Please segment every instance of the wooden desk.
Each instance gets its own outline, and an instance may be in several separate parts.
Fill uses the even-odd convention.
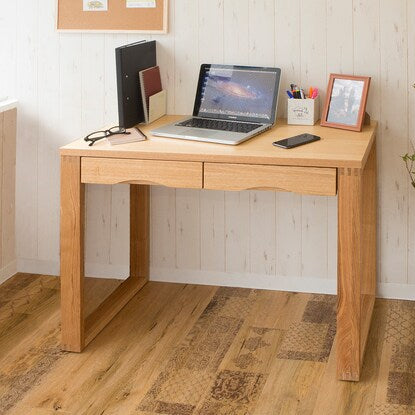
[[[358,381],[359,377],[374,304],[376,284],[376,213],[377,209],[376,172],[375,123],[365,126],[362,133],[358,133],[320,127],[288,126],[281,120],[274,129],[237,146],[231,146],[152,137],[148,141],[112,147],[105,142],[98,142],[91,148],[81,139],[61,148],[61,233],[62,345],[64,350],[81,352],[84,348],[146,283],[149,277],[149,185],[157,185],[184,188],[234,190],[257,189],[278,190],[317,195],[338,195],[338,304],[337,327],[337,366],[339,379]],[[129,182],[131,191],[130,212],[130,277],[88,317],[84,315],[83,292],[84,264],[84,183],[116,184]],[[306,132],[322,136],[321,141],[291,150],[275,148],[271,144],[274,140]],[[172,122],[176,117],[168,116],[151,126]]]

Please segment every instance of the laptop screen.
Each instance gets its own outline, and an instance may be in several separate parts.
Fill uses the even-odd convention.
[[[274,123],[275,118],[280,76],[280,68],[260,68],[237,66],[213,65],[202,65],[200,75],[194,111],[194,116],[245,121],[253,121],[263,123]]]

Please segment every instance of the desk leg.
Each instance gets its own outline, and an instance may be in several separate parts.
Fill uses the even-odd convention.
[[[338,176],[338,218],[338,303],[337,326],[337,375],[340,380],[359,381],[362,363],[374,305],[376,285],[376,208],[377,204],[376,183],[376,149],[374,145],[364,169],[339,169]]]
[[[83,293],[84,269],[84,186],[81,182],[81,174],[80,157],[61,156],[61,233],[60,237],[61,249],[61,315],[62,345],[63,349],[69,351],[80,352],[84,346],[84,302]]]
[[[149,227],[150,219],[150,186],[146,185],[137,185],[131,184],[130,187],[130,276],[134,278],[142,277],[148,280],[149,276],[149,253],[150,231]]]
[[[87,317],[84,312],[84,218],[85,214],[84,203],[85,188],[81,181],[81,157],[61,156],[61,313],[62,349],[67,351],[81,352],[147,282],[149,275],[149,186],[131,185],[131,212],[131,245],[130,277],[121,284]]]

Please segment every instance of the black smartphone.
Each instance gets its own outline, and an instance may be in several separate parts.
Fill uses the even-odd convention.
[[[273,145],[279,147],[287,149],[293,148],[299,146],[316,141],[317,141],[321,139],[319,136],[313,135],[306,133],[303,134],[295,136],[285,139],[279,141],[273,142]]]

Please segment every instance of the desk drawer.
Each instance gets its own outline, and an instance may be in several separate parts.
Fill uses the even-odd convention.
[[[233,190],[237,191],[246,190],[275,190],[300,193],[304,194],[327,195],[336,195],[336,168],[330,168],[301,167],[283,166],[254,165],[234,164],[205,163],[204,170],[204,188],[215,190]]]
[[[203,184],[203,170],[202,163],[196,162],[187,162],[165,161],[126,159],[82,157],[81,162],[81,183],[87,183],[110,184],[127,183],[157,185],[180,188],[202,188]]]

